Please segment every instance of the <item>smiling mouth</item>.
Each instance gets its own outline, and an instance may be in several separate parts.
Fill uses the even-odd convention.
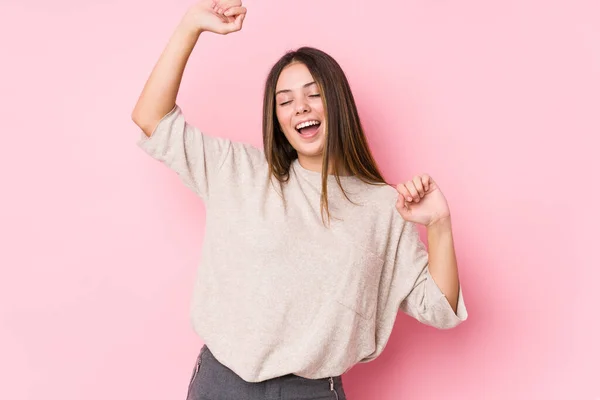
[[[313,136],[318,130],[321,124],[320,121],[316,120],[310,120],[312,121],[308,121],[298,124],[295,128],[298,133],[303,136]]]

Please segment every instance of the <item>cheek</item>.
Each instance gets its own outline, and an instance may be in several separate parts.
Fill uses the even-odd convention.
[[[276,117],[280,127],[287,129],[286,122],[288,120],[286,115],[284,111],[281,111],[281,109],[278,109],[276,112]]]
[[[323,105],[322,101],[319,101],[318,103],[314,105],[314,108],[317,113],[321,116],[324,117],[325,115],[324,109],[324,105]]]
[[[279,128],[283,133],[283,134],[287,139],[289,141],[293,140],[292,139],[289,126],[289,116],[284,112],[279,111],[281,110],[277,110],[276,113],[276,119],[277,119],[276,123],[277,123]]]

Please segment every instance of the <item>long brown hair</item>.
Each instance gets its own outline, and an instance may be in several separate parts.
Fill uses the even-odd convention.
[[[320,90],[326,117],[326,140],[323,153],[321,208],[322,218],[326,212],[328,222],[331,217],[328,204],[327,180],[330,168],[345,197],[351,202],[340,181],[339,172],[344,170],[369,184],[387,184],[382,176],[369,148],[359,117],[356,105],[347,79],[341,67],[331,56],[320,50],[310,47],[302,47],[294,51],[290,51],[283,55],[272,68],[266,80],[263,104],[263,132],[264,152],[269,165],[269,178],[275,176],[280,183],[288,182],[290,165],[299,156],[283,133],[277,120],[275,96],[278,78],[285,67],[295,62],[305,64]]]

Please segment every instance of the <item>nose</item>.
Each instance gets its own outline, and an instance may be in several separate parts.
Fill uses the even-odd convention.
[[[301,100],[296,102],[296,110],[295,108],[296,115],[297,115],[309,112],[310,110],[308,103],[303,99]]]

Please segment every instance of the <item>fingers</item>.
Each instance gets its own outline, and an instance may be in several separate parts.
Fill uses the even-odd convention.
[[[419,176],[415,176],[412,180],[407,182],[403,184],[399,184],[396,188],[400,195],[401,195],[405,198],[408,203],[413,201],[417,203],[427,194],[431,186],[431,180],[430,175],[424,174]]]
[[[432,181],[431,177],[427,174],[423,174],[422,176],[421,174],[421,181],[422,181],[425,193],[426,193],[429,191]]]
[[[405,183],[398,185],[397,189],[399,193],[405,197],[408,202],[413,202],[411,201],[420,202],[421,197],[414,182],[413,181],[409,181]]]
[[[247,11],[246,7],[239,6],[241,7],[232,7],[228,9],[224,12],[224,15],[229,17],[232,16],[238,16],[242,14],[245,14]]]
[[[406,201],[411,202],[413,199],[411,194],[409,190],[406,186],[405,184],[398,184],[396,188],[399,193],[405,200]]]
[[[233,7],[226,12],[226,13],[221,15],[217,14],[225,24],[218,28],[218,33],[223,34],[227,34],[239,31],[242,29],[243,22],[247,11],[245,7]]]
[[[232,9],[243,8],[240,1],[232,1],[223,0],[219,1],[213,1],[211,6],[214,12],[220,15],[224,15],[228,16],[237,15],[237,13],[233,13],[227,14],[228,11]]]
[[[421,198],[420,195],[419,191],[418,191],[414,182],[415,181],[410,181],[406,183],[405,182],[405,186],[408,190],[412,199],[412,201],[419,202]]]
[[[423,181],[422,183],[421,177],[417,176],[418,177],[413,178],[412,185],[415,189],[417,191],[418,195],[417,199],[423,198],[425,194],[425,191],[423,185]]]
[[[403,218],[407,219],[409,212],[409,211],[405,196],[400,193],[399,192],[398,199],[395,206],[397,210]]]
[[[243,22],[245,18],[246,13],[244,12],[245,13],[238,14],[235,19],[234,24],[236,30],[240,30],[242,27]]]
[[[212,5],[212,8],[214,12],[220,15],[223,15],[226,9],[225,6],[219,4],[218,2],[214,1]]]
[[[223,30],[225,34],[230,33],[236,32],[241,30],[245,16],[246,15],[242,13],[234,17],[222,16],[227,19],[227,26],[225,26]]]

